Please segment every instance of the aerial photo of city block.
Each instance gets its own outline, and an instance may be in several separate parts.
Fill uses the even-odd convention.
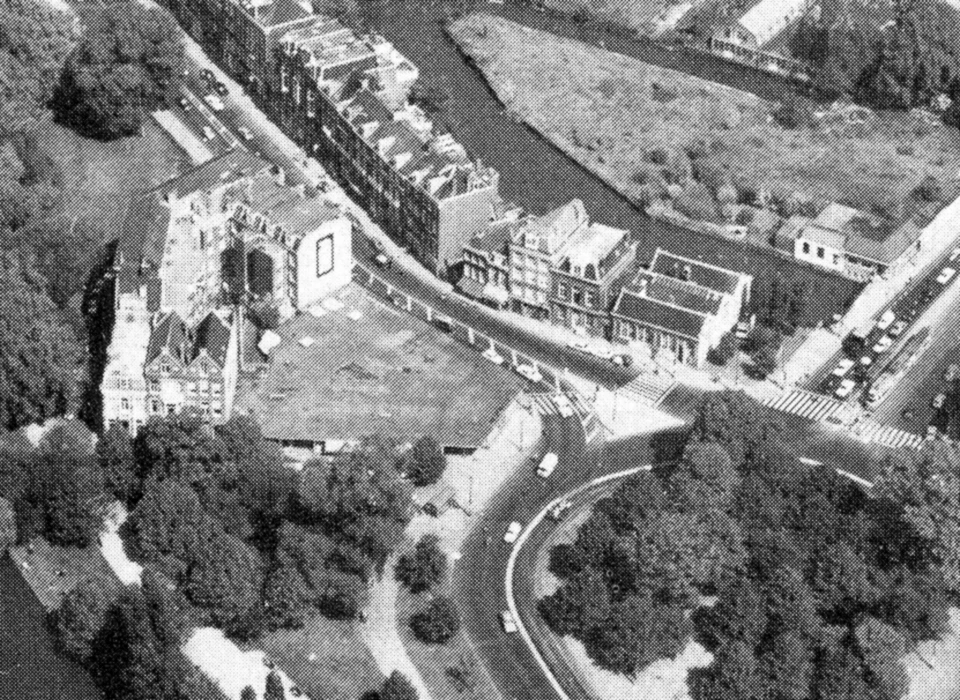
[[[960,700],[960,0],[0,0],[0,700]]]

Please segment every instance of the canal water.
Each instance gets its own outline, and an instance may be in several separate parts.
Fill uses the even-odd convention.
[[[807,321],[826,319],[852,301],[861,286],[835,275],[800,265],[771,251],[762,250],[745,243],[697,233],[649,218],[614,190],[553,147],[537,133],[508,117],[480,74],[467,62],[444,32],[444,23],[453,13],[491,9],[523,23],[594,41],[606,32],[596,28],[584,28],[562,18],[550,17],[524,6],[497,6],[471,0],[371,0],[361,4],[366,21],[442,87],[446,97],[438,117],[470,153],[501,172],[501,195],[537,215],[577,198],[582,199],[594,221],[631,230],[638,243],[640,261],[649,261],[657,247],[755,275],[777,273],[788,281],[805,280],[811,302]],[[782,89],[783,81],[706,56],[699,64],[694,53],[683,47],[671,51],[655,43],[622,37],[606,38],[607,45],[628,54],[674,68],[696,68],[697,75],[730,84],[742,70],[743,86],[767,97]]]
[[[102,696],[87,672],[57,651],[51,634],[46,627],[44,610],[9,557],[2,553],[0,557],[0,700],[100,700]]]

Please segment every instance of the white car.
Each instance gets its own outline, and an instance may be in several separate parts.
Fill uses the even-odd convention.
[[[483,357],[489,361],[496,365],[502,365],[505,361],[503,357],[496,352],[495,348],[492,346],[482,353]]]
[[[876,328],[881,331],[885,331],[896,319],[895,313],[891,310],[886,310],[877,321]]]
[[[589,352],[600,359],[611,361],[613,360],[614,354],[612,350],[608,348],[600,347],[602,348],[592,348]]]
[[[590,353],[590,348],[589,344],[585,341],[581,340],[576,340],[568,343],[567,347],[580,352],[586,353]]]
[[[515,371],[520,375],[529,381],[536,383],[542,382],[543,377],[538,368],[533,365],[521,364],[515,367]]]
[[[563,394],[556,394],[553,398],[558,410],[559,415],[564,418],[568,418],[574,416],[574,411],[569,399]]]
[[[209,141],[215,139],[216,135],[212,128],[205,124],[202,128],[204,139]]]
[[[872,349],[874,353],[882,353],[887,351],[893,344],[893,339],[889,336],[885,335],[878,340],[878,341],[873,347]]]
[[[844,379],[835,392],[835,396],[840,399],[846,399],[852,392],[856,386],[856,383],[850,379]]]
[[[504,542],[511,544],[517,540],[522,530],[522,525],[518,522],[514,521],[509,524],[503,538]]]
[[[211,93],[205,96],[204,100],[213,111],[218,112],[222,111],[226,108],[223,102],[217,95]]]
[[[940,273],[937,278],[937,282],[942,284],[946,284],[953,278],[956,273],[956,269],[949,267],[945,267]]]
[[[253,140],[253,134],[248,128],[244,127],[240,127],[237,131],[243,140],[248,141]]]
[[[510,611],[501,611],[500,618],[501,624],[505,633],[515,633],[519,630],[515,620]]]
[[[838,377],[842,377],[855,365],[854,361],[848,358],[844,358],[838,363],[837,367],[833,370],[832,374]]]
[[[907,321],[901,320],[897,320],[891,327],[887,333],[892,337],[898,337],[907,329],[908,325]]]
[[[548,452],[543,457],[540,462],[536,471],[537,476],[545,479],[549,477],[557,467],[558,461],[558,456],[552,452]]]
[[[960,258],[960,247],[954,249],[949,259],[952,262],[956,260],[958,258]]]

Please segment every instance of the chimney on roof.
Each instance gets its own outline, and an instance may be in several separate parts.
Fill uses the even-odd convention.
[[[690,281],[692,274],[692,267],[688,264],[684,264],[682,272],[682,279],[685,281]]]
[[[274,177],[274,182],[279,186],[286,186],[286,177],[284,169],[279,166],[275,165],[272,169],[272,173]]]
[[[647,297],[647,292],[648,280],[645,278],[641,278],[639,286],[639,290],[640,296]]]

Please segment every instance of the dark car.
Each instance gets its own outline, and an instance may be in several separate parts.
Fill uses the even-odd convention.
[[[214,92],[218,95],[222,97],[226,96],[230,93],[227,87],[223,82],[217,81],[214,85]]]
[[[202,80],[206,82],[210,82],[214,80],[214,75],[211,69],[204,68],[200,72],[201,81]]]

